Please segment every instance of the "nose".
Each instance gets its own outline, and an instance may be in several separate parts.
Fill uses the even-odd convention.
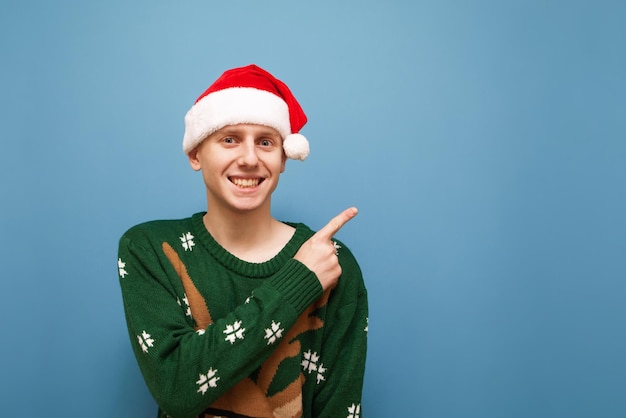
[[[253,141],[244,141],[241,147],[241,154],[239,160],[239,164],[247,166],[257,166],[259,162],[257,151],[255,145]]]

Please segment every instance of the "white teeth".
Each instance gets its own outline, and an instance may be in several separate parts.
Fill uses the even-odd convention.
[[[241,187],[247,188],[248,187],[256,187],[259,183],[259,178],[251,179],[232,178],[231,180],[236,186]]]

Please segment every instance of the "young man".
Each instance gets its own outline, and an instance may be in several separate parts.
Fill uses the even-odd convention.
[[[288,158],[304,160],[308,154],[308,142],[299,132],[307,118],[287,86],[259,67],[252,65],[227,71],[202,94],[186,115],[183,147],[193,169],[202,172],[207,200],[207,211],[186,219],[148,222],[129,229],[120,240],[118,269],[131,344],[145,380],[159,407],[159,417],[361,417],[361,394],[365,363],[367,327],[367,294],[358,264],[346,246],[331,237],[358,212],[353,208],[347,209],[316,233],[301,223],[282,223],[271,216],[271,197]]]

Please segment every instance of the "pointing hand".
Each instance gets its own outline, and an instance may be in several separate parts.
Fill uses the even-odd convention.
[[[335,217],[326,225],[305,242],[299,249],[294,258],[302,263],[315,273],[322,286],[324,291],[335,286],[342,271],[338,261],[337,250],[332,238],[346,223],[357,215],[358,211],[354,206],[345,210]]]

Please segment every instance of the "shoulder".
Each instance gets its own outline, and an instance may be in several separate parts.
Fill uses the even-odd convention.
[[[131,243],[148,245],[152,242],[158,242],[167,241],[174,237],[182,236],[192,230],[193,219],[202,214],[196,214],[191,217],[179,219],[164,219],[147,221],[133,226],[124,232],[120,239],[120,243]]]

